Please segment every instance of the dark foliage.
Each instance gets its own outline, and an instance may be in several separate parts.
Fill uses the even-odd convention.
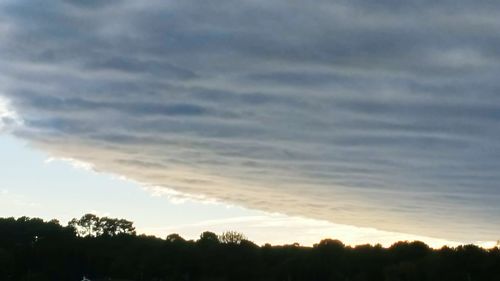
[[[129,221],[85,215],[80,219],[73,219],[68,226],[62,226],[56,221],[45,222],[41,219],[24,217],[0,219],[0,281],[21,280],[81,280],[84,275],[91,280],[243,280],[305,280],[310,281],[333,280],[347,281],[378,280],[383,281],[410,280],[469,281],[473,280],[500,281],[500,249],[494,248],[489,250],[470,245],[434,250],[421,242],[399,242],[388,248],[368,245],[349,247],[337,240],[326,239],[311,247],[302,247],[297,244],[278,246],[265,245],[260,247],[247,240],[238,232],[227,232],[220,236],[210,232],[204,232],[197,241],[187,241],[175,233],[165,239],[135,234],[133,226]]]

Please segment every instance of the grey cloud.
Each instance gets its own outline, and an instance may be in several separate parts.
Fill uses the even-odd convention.
[[[500,152],[499,39],[496,35],[500,22],[494,12],[500,5],[493,1],[416,1],[404,4],[400,1],[317,1],[314,6],[302,1],[101,1],[21,1],[0,2],[0,93],[25,122],[12,132],[55,155],[92,162],[98,170],[122,174],[142,182],[215,198],[253,208],[330,220],[336,222],[465,241],[498,239],[500,220],[499,160]]]
[[[141,74],[153,74],[151,75],[160,74],[169,77],[174,77],[179,79],[183,78],[186,79],[190,78],[194,78],[197,76],[194,72],[177,67],[164,62],[148,61],[142,61],[134,60],[134,58],[111,58],[101,61],[97,61],[91,62],[85,66],[88,71],[105,70],[112,70],[135,73],[136,75]]]
[[[80,7],[87,8],[101,8],[107,6],[114,5],[118,4],[118,3],[123,0],[110,0],[106,1],[96,0],[62,0],[63,2]]]

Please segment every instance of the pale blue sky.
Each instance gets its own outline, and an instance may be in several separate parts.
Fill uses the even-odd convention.
[[[51,158],[46,154],[28,147],[25,142],[5,135],[0,135],[0,169],[2,175],[0,179],[0,189],[3,193],[1,198],[0,211],[1,216],[25,216],[40,217],[46,219],[56,218],[65,223],[72,218],[81,216],[86,212],[95,212],[112,216],[126,218],[136,222],[138,227],[167,226],[188,224],[216,218],[220,219],[248,215],[255,215],[259,213],[236,207],[230,207],[221,204],[197,203],[188,201],[175,204],[164,197],[153,196],[134,183],[117,179],[110,175],[100,174],[83,169],[76,168],[66,162],[60,161],[46,161]]]

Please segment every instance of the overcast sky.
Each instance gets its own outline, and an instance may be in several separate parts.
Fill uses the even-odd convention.
[[[123,176],[150,187],[162,188],[252,209],[323,220],[334,223],[462,241],[496,240],[500,231],[500,57],[500,2],[496,1],[339,1],[194,1],[0,0],[0,128],[6,134],[14,135],[54,158],[69,158],[88,163],[94,170]]]

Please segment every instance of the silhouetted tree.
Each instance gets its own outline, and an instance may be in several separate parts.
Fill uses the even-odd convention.
[[[0,281],[30,280],[43,281],[59,280],[80,281],[84,275],[91,280],[141,280],[146,281],[173,280],[224,281],[228,280],[299,281],[322,280],[357,281],[462,281],[476,280],[493,281],[500,280],[500,249],[496,247],[487,250],[474,245],[464,245],[456,247],[444,247],[438,250],[432,249],[422,242],[398,242],[387,248],[377,245],[346,246],[338,240],[325,239],[311,247],[304,247],[297,244],[278,246],[265,245],[261,247],[249,241],[240,233],[232,231],[223,233],[219,236],[211,232],[203,232],[197,241],[187,241],[178,234],[170,234],[164,239],[143,235],[131,235],[134,231],[132,221],[89,215],[85,215],[81,218],[72,220],[66,228],[54,220],[47,222],[37,218],[0,218]]]
[[[199,240],[198,239],[197,243],[205,247],[210,246],[215,246],[219,244],[220,243],[219,238],[215,233],[207,231],[206,231],[201,234]]]
[[[79,219],[73,218],[68,224],[69,226],[74,228],[80,236],[85,237],[85,236],[92,237],[96,236],[98,235],[100,230],[99,227],[99,219],[96,215],[92,214],[86,214]]]
[[[185,240],[186,239],[182,238],[179,234],[174,233],[170,234],[166,237],[166,241],[169,242],[185,242]]]
[[[133,223],[124,219],[120,219],[104,217],[100,219],[99,220],[98,226],[100,234],[102,235],[113,236],[121,234],[135,234],[135,227],[133,227]]]
[[[133,226],[133,222],[123,219],[119,219],[106,217],[100,218],[98,216],[91,214],[86,214],[79,219],[73,218],[68,224],[68,226],[73,228],[80,236],[85,237],[110,236],[114,236],[120,234],[126,234],[131,235],[135,234],[135,227]]]
[[[246,239],[245,235],[239,232],[235,231],[225,231],[227,232],[223,232],[219,237],[219,241],[226,244],[240,244],[243,240],[247,240]]]

